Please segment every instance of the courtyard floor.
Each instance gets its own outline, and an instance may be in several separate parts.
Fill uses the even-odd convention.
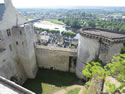
[[[44,69],[39,69],[39,70],[35,79],[30,80],[32,79],[30,79],[25,82],[23,86],[24,87],[36,93],[37,94],[57,94],[55,93],[62,90],[66,90],[65,89],[73,86],[74,85],[79,85],[80,81],[75,75],[76,74],[70,73],[57,71]]]

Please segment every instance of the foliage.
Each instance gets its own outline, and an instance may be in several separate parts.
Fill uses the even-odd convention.
[[[109,82],[111,81],[107,81],[106,80],[105,85],[111,88],[106,89],[106,92],[115,92],[113,91],[117,90],[117,88],[115,84],[111,83]]]
[[[83,13],[84,17],[77,18],[77,16],[73,16],[71,15],[68,17],[64,19],[63,19],[65,24],[72,27],[73,28],[99,28],[108,30],[116,32],[125,32],[125,20],[123,19],[112,19],[100,20],[98,16],[97,18],[94,14],[89,13],[91,14]]]
[[[77,34],[73,32],[63,31],[60,33],[64,36],[74,38],[76,35]]]
[[[125,46],[123,49],[122,47],[120,53],[123,54],[125,54]]]
[[[123,54],[125,54],[125,41],[123,44],[123,49],[122,47],[120,53]]]
[[[73,44],[71,44],[71,48],[75,48],[77,47]]]
[[[88,27],[95,28],[96,26],[96,22],[93,20],[89,20],[87,24]]]
[[[115,76],[117,80],[121,82],[125,80],[125,74],[124,76],[125,72],[124,69],[125,71],[125,54],[121,54],[120,56],[114,57],[113,58],[111,62],[112,63],[107,64],[108,68],[109,66],[109,70],[111,74],[111,75]]]
[[[80,20],[76,18],[68,18],[64,20],[64,22],[67,26],[71,26],[72,28],[76,28],[77,29],[81,28],[81,24],[82,25]]]
[[[90,62],[92,63],[87,63],[86,67],[82,72],[86,77],[91,78],[95,75],[97,74],[98,76],[98,78],[103,79],[104,79],[105,76],[110,74],[109,71],[107,71],[106,67],[103,68],[99,62]]]
[[[58,34],[61,32],[58,30],[52,30],[48,29],[40,28],[35,27],[36,31],[37,29],[39,34],[40,33],[46,31],[47,33]]]
[[[125,70],[124,72],[125,68],[125,54],[121,54],[118,56],[114,56],[111,62],[104,66],[103,66],[98,62],[87,63],[86,67],[82,72],[85,76],[91,78],[95,75],[98,75],[98,78],[103,79],[107,76],[112,76],[116,78],[116,80],[120,82],[121,83],[120,87],[118,87],[116,88],[115,84],[108,83],[107,85],[109,86],[109,89],[106,91],[113,92],[116,90],[122,90],[122,92],[125,91],[123,88],[125,87]]]

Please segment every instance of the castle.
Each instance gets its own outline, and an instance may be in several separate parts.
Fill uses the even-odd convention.
[[[103,64],[109,63],[112,59],[114,55],[119,55],[120,53],[121,48],[123,47],[123,43],[125,39],[125,35],[115,33],[111,33],[113,32],[111,31],[100,29],[90,28],[88,29],[81,29],[80,31],[80,35],[78,51],[77,59],[76,74],[79,78],[83,78],[82,71],[85,67],[86,63],[88,63],[96,59],[102,60]]]
[[[16,78],[19,83],[23,83],[27,78],[34,78],[36,74],[37,70],[36,58],[35,53],[34,42],[35,44],[34,28],[32,23],[27,23],[27,20],[19,14],[17,13],[15,8],[13,6],[11,2],[11,0],[5,0],[4,3],[5,4],[0,4],[0,41],[0,75],[8,79],[10,79],[14,77],[16,77]]]
[[[13,6],[11,2],[11,0],[4,0],[4,4],[0,4],[0,76],[4,77],[11,80],[15,79],[19,84],[23,84],[26,79],[31,78],[31,79],[35,78],[38,68],[38,67],[43,68],[58,70],[62,71],[73,72],[80,78],[83,78],[82,71],[85,67],[86,62],[90,62],[96,58],[97,57],[105,63],[108,63],[112,58],[115,54],[119,54],[120,50],[123,46],[123,42],[125,38],[125,35],[108,32],[104,30],[94,29],[81,29],[80,33],[80,37],[78,50],[63,48],[56,48],[42,47],[35,44],[36,40],[36,36],[35,38],[33,23],[32,22],[28,22],[24,17],[19,14]]]

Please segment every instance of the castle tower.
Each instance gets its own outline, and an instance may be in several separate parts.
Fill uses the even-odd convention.
[[[5,0],[4,3],[0,4],[0,76],[2,76],[8,79],[15,78],[22,84],[27,78],[34,78],[36,74],[37,70],[36,59],[35,55],[34,42],[35,41],[34,34],[34,28],[32,24],[33,23],[27,23],[27,21],[24,17],[19,14],[13,6],[11,2],[11,0]]]
[[[34,27],[33,27],[32,23],[28,23],[28,24],[19,25],[15,27],[13,27],[12,32],[14,39],[15,46],[17,53],[17,55],[19,59],[19,64],[20,62],[23,66],[25,71],[28,78],[34,78],[36,76],[37,70],[36,60],[35,51],[34,45],[35,41]]]
[[[125,39],[125,35],[113,33],[110,32],[112,31],[108,31],[99,29],[82,29],[80,32],[80,38],[78,47],[77,64],[76,69],[76,73],[79,78],[84,78],[83,73],[82,75],[82,71],[85,67],[86,65],[86,63],[88,63],[96,59],[97,58],[99,58],[104,64],[108,63],[113,59],[111,58],[115,55],[118,55],[120,52],[120,50],[123,46],[123,42]]]

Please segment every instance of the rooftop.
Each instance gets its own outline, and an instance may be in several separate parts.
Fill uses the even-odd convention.
[[[0,6],[0,22],[2,19],[4,14],[5,8],[5,4],[1,3]]]
[[[120,39],[125,38],[125,35],[123,34],[113,33],[112,31],[108,31],[100,29],[82,29],[80,32],[80,33],[85,34],[95,35],[104,37],[112,39]]]

